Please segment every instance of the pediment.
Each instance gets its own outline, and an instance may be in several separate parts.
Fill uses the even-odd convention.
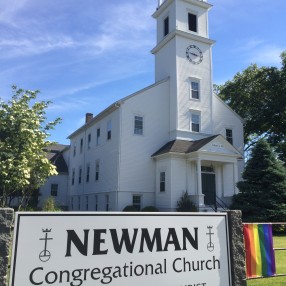
[[[231,144],[221,135],[219,135],[217,136],[209,142],[197,150],[197,152],[212,153],[214,153],[224,155],[230,155],[242,157],[239,151]]]

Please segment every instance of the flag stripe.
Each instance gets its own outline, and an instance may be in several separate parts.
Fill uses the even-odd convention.
[[[244,235],[246,255],[246,273],[248,278],[258,277],[262,276],[267,277],[275,275],[276,271],[275,258],[273,246],[272,228],[272,224],[244,224],[243,231],[244,229]]]

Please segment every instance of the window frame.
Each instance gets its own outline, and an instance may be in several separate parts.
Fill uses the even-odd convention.
[[[72,182],[71,180],[72,187],[75,183],[75,168],[73,168],[72,171]]]
[[[96,135],[96,144],[98,147],[101,143],[100,141],[101,137],[100,135],[101,131],[100,128],[101,127],[97,128]]]
[[[191,132],[200,133],[201,131],[201,113],[200,111],[196,111],[192,110],[191,113],[190,124],[190,128]],[[198,118],[198,122],[196,122],[192,119],[195,119],[192,117],[197,116]],[[195,129],[194,126],[198,126],[198,131],[196,127]]]
[[[232,145],[233,145],[233,129],[231,128],[225,128],[225,137],[228,142]],[[228,131],[231,131],[231,136],[228,135]]]
[[[98,211],[98,195],[95,195],[94,200],[95,198],[95,211]]]
[[[139,211],[141,210],[142,199],[142,195],[134,194],[132,196],[132,206],[136,208],[138,212]],[[139,197],[139,203],[135,201],[135,197],[137,200]]]
[[[164,16],[163,23],[163,37],[165,37],[169,34],[170,30],[170,25],[169,27],[170,23],[169,16],[168,14],[165,18]]]
[[[87,145],[88,150],[91,149],[91,133],[89,133],[88,136],[88,147]]]
[[[136,135],[144,135],[144,117],[140,115],[134,115],[134,127],[133,134]],[[141,124],[141,129],[139,125],[139,127],[137,126],[136,128],[136,120],[137,122],[140,121],[135,119],[137,118],[140,119],[138,118],[142,119]]]
[[[86,170],[86,182],[89,183],[90,177],[90,163],[87,163]]]
[[[96,182],[99,181],[100,169],[100,161],[98,160],[96,160],[95,165],[95,180]]]
[[[51,193],[50,193],[52,197],[57,197],[58,195],[58,189],[59,185],[56,183],[52,183],[51,186]]]
[[[83,150],[83,138],[81,138],[80,141],[80,154],[82,154]]]
[[[160,171],[159,174],[159,192],[161,193],[165,193],[166,191],[166,171]],[[164,175],[163,181],[162,179],[162,175]]]
[[[80,165],[79,170],[78,184],[80,185],[82,182],[82,168]]]
[[[113,121],[109,120],[107,122],[107,141],[111,140],[112,136],[112,122]]]
[[[110,201],[109,194],[106,194],[105,197],[105,201],[106,205],[105,206],[105,210],[108,211],[110,210]]]
[[[188,31],[195,33],[198,33],[198,16],[196,12],[192,11],[188,11],[187,18],[188,16],[187,25]]]

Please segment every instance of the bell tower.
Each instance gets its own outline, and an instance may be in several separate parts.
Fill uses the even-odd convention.
[[[170,82],[170,139],[184,139],[195,140],[203,138],[213,133],[212,120],[212,46],[215,42],[209,38],[208,23],[208,12],[212,5],[205,0],[159,0],[157,9],[153,16],[157,22],[157,46],[151,51],[155,56],[155,81],[157,82],[168,77]]]

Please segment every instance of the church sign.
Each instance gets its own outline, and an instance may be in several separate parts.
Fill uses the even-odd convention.
[[[130,286],[138,285],[202,286],[231,285],[227,218],[227,214],[191,213],[65,213],[24,213],[17,213],[16,219],[11,271],[10,286],[37,285],[72,286],[121,285]]]

